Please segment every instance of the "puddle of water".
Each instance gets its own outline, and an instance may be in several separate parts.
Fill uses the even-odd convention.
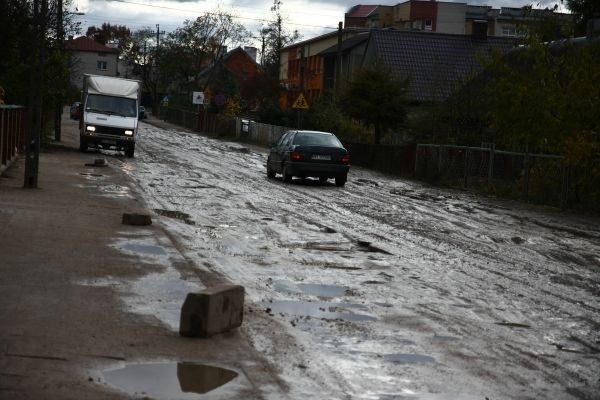
[[[196,292],[202,288],[190,282],[182,280],[178,271],[173,268],[169,267],[163,273],[150,274],[141,278],[132,285],[132,292],[136,295],[126,297],[125,300],[129,307],[128,310],[144,315],[155,317],[174,331],[177,332],[179,328],[181,307],[188,293],[192,292]]]
[[[190,215],[186,213],[180,211],[176,211],[160,209],[154,209],[155,212],[160,215],[165,216],[169,218],[176,219],[178,219],[189,225],[195,225],[195,222],[192,220]]]
[[[347,288],[342,286],[302,283],[297,284],[286,281],[279,281],[274,283],[274,289],[280,292],[295,293],[302,293],[322,297],[338,297],[343,296],[347,293]]]
[[[158,399],[197,399],[199,394],[204,394],[214,390],[226,384],[238,376],[238,372],[218,367],[194,363],[179,362],[165,363],[130,364],[122,368],[104,371],[103,376],[107,383],[132,395],[142,395]]]
[[[410,364],[432,362],[436,362],[435,358],[426,355],[414,354],[394,353],[396,354],[388,354],[383,357],[387,361],[400,364]]]
[[[132,243],[128,243],[123,245],[122,244],[122,249],[132,252],[137,253],[142,253],[148,255],[159,256],[163,256],[167,255],[167,254],[163,247],[155,245],[136,244]]]
[[[355,313],[348,309],[366,309],[366,307],[359,304],[343,303],[309,302],[285,300],[282,301],[262,302],[268,312],[287,314],[331,320],[339,319],[354,322],[363,322],[376,320],[376,318],[368,315]]]

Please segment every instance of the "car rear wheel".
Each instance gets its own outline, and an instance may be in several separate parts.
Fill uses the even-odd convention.
[[[267,177],[271,179],[275,178],[276,174],[274,170],[271,167],[268,161],[267,162]]]
[[[288,183],[290,183],[292,180],[292,175],[288,173],[287,167],[285,163],[282,170],[282,176],[283,182]]]
[[[340,186],[338,187],[344,186],[347,180],[347,176],[345,173],[344,175],[338,176],[335,178],[335,182],[336,186]]]

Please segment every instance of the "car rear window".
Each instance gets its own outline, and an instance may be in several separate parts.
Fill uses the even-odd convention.
[[[330,134],[316,133],[298,133],[293,140],[293,144],[297,145],[318,146],[339,147],[343,147],[339,141],[335,136]]]

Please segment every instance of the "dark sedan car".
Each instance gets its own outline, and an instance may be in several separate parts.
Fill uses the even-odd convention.
[[[314,177],[324,183],[330,178],[335,179],[336,186],[342,186],[346,183],[350,160],[348,152],[334,134],[325,132],[315,131],[291,130],[284,133],[277,142],[272,145],[267,161],[267,174],[268,178],[274,178],[277,173],[281,174],[284,182],[290,182],[294,176],[303,178]]]

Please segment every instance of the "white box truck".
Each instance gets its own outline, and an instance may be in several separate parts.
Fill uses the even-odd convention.
[[[99,147],[106,149],[113,148],[124,151],[127,157],[133,157],[135,149],[135,143],[138,124],[138,110],[141,92],[141,86],[139,81],[112,77],[85,74],[83,78],[83,88],[81,105],[82,109],[80,117],[80,151],[85,152],[90,146]]]

